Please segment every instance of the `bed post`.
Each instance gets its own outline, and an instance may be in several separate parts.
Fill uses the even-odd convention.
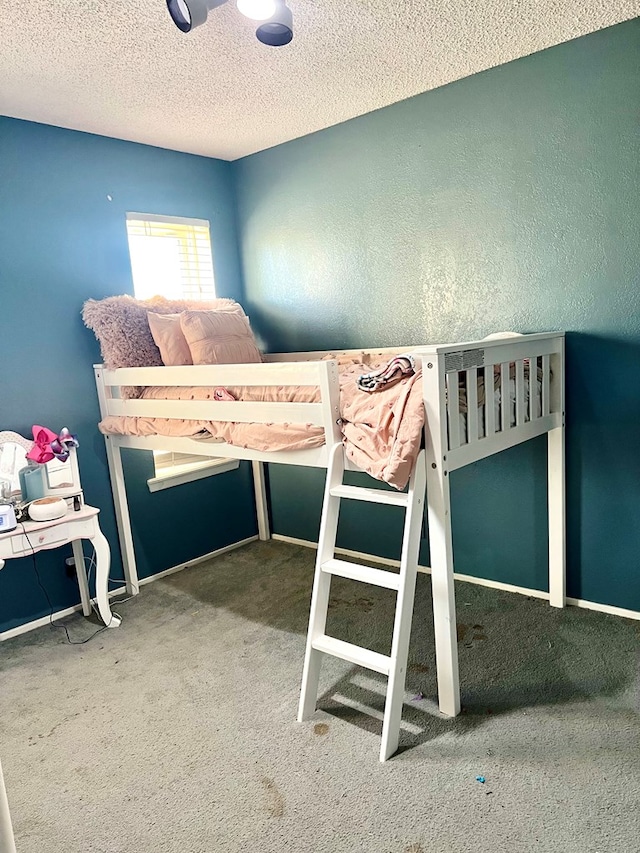
[[[139,587],[133,541],[120,448],[114,441],[112,436],[104,435],[112,491],[113,497],[127,593],[131,595],[139,594]],[[103,419],[107,414],[107,397],[111,392],[103,382],[103,365],[94,365],[101,416]]]
[[[439,705],[440,710],[445,716],[453,717],[459,714],[461,707],[460,698],[452,540],[449,481],[446,458],[447,452],[447,429],[446,378],[444,366],[444,357],[440,358],[436,353],[422,355],[423,379],[423,391],[425,410],[425,434],[427,473],[427,494],[431,573]]]
[[[264,463],[254,460],[252,460],[252,467],[256,507],[259,539],[265,541],[270,539],[270,530],[268,514],[268,509],[264,471]]]
[[[552,383],[551,390],[551,411],[559,413],[561,424],[548,432],[548,511],[549,533],[549,599],[551,606],[562,608],[566,603],[566,526],[565,515],[566,511],[565,488],[565,409],[564,386],[564,336],[559,353],[551,356]]]

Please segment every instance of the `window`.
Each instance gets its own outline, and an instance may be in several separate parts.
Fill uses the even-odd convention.
[[[232,459],[207,457],[183,453],[159,451],[153,451],[155,474],[153,478],[147,481],[149,490],[153,492],[193,481],[228,471],[237,469],[239,465],[238,460]]]
[[[215,290],[209,224],[206,220],[156,216],[149,214],[127,213],[127,229],[135,296],[140,299],[148,299],[158,295],[171,299],[210,300],[215,298]]]
[[[142,300],[160,296],[167,298],[210,301],[216,297],[209,227],[209,222],[205,220],[137,213],[126,213],[126,221],[135,297]],[[155,475],[148,483],[150,491],[155,491],[239,467],[237,460],[219,459],[175,452],[153,451]]]

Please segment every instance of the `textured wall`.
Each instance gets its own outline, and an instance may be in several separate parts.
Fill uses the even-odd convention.
[[[0,369],[0,429],[13,429],[28,435],[33,422],[59,428],[67,424],[80,436],[79,460],[87,501],[101,508],[101,524],[113,548],[113,577],[122,577],[103,440],[96,428],[99,416],[92,364],[100,360],[96,338],[81,324],[80,311],[84,300],[132,291],[125,221],[126,210],[207,218],[211,223],[215,271],[219,295],[238,297],[240,287],[230,168],[226,163],[0,117]],[[150,454],[137,454],[126,462],[133,526],[141,576],[148,575],[255,533],[255,522],[248,464],[239,470],[151,495],[145,484],[153,469]],[[50,612],[29,560],[9,561],[0,575],[0,632]],[[76,581],[65,578],[62,549],[38,556],[41,577],[56,610],[79,602]],[[211,508],[211,514],[193,518],[192,505],[198,498]],[[222,502],[228,512],[222,521],[215,514]]]
[[[640,320],[638,193],[640,78],[640,22],[635,20],[539,53],[235,163],[246,305],[266,345],[273,350],[406,344],[471,339],[498,330],[536,331],[567,330],[569,594],[640,610],[640,521],[640,393],[638,387]],[[457,571],[540,587],[545,586],[545,442],[539,439],[455,473],[452,480]],[[311,539],[317,535],[321,475],[271,467],[275,530]],[[397,555],[397,528],[350,506],[339,534],[343,545]]]

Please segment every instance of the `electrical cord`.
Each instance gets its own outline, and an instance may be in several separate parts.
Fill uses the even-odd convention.
[[[85,564],[89,559],[89,565],[87,571],[87,579],[89,585],[91,582],[92,571],[95,569],[97,564],[95,547],[91,558],[84,557]],[[110,578],[109,576],[108,581],[110,583],[126,583],[125,579]],[[134,595],[130,595],[115,602],[117,604],[123,603],[128,601],[135,597]],[[92,598],[91,604],[93,611],[99,616]],[[119,614],[115,613],[113,614],[120,618]]]
[[[37,581],[45,597],[50,609],[49,616],[49,623],[51,628],[62,629],[65,633],[67,643],[73,645],[81,645],[88,642],[100,633],[110,627],[111,622],[99,628],[83,640],[72,640],[66,625],[60,623],[56,623],[53,618],[54,608],[48,593],[41,579],[37,564],[36,555],[36,550],[31,542],[25,526],[25,522],[20,522],[22,529],[24,535],[32,552],[31,554],[33,566]],[[95,548],[94,553],[91,559],[90,568],[95,565]],[[91,606],[95,613],[99,616],[92,599]],[[119,618],[118,614],[114,613],[112,614]]]

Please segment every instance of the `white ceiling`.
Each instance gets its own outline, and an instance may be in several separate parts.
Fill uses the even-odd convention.
[[[289,0],[294,14],[294,41],[284,48],[268,48],[254,39],[254,24],[239,14],[233,0],[211,12],[207,24],[185,35],[171,23],[164,0],[0,0],[0,114],[231,160],[335,124],[452,81],[639,15],[640,0],[321,0]]]

